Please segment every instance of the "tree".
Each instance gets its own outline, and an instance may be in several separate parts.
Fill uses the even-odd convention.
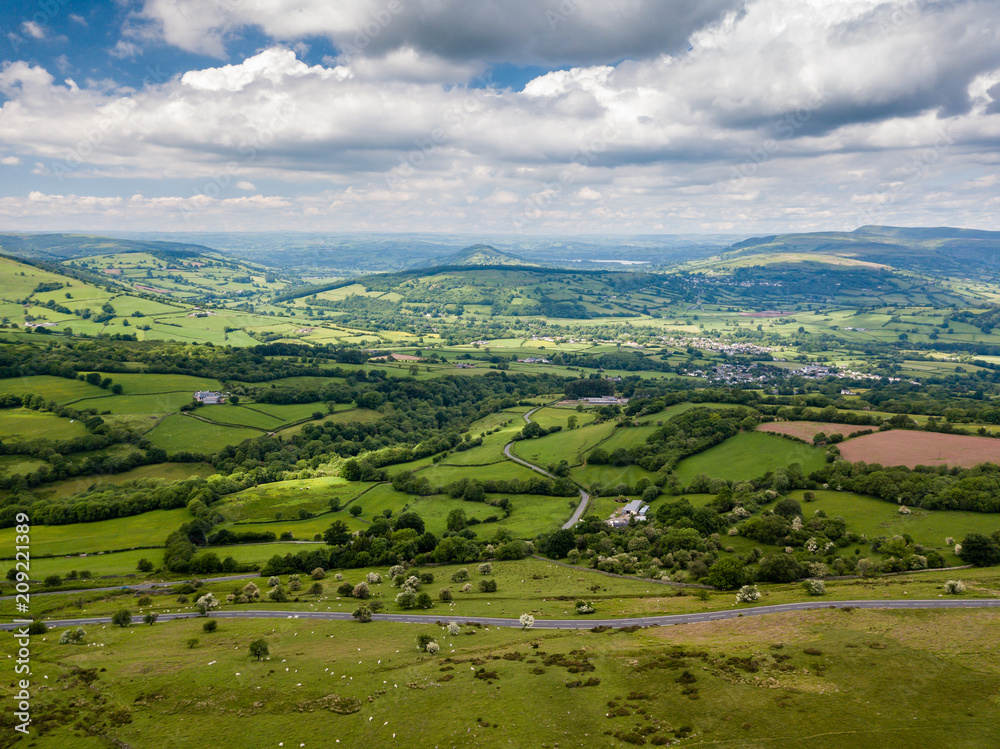
[[[779,583],[790,583],[804,576],[805,569],[792,554],[773,554],[764,558],[760,563],[758,579],[765,581]]]
[[[493,570],[492,564],[488,562],[479,565],[478,572],[483,575],[487,575],[492,574]]]
[[[215,619],[210,619],[203,623],[203,631],[207,633],[211,633],[215,632],[218,628],[218,621]]]
[[[126,609],[121,609],[112,616],[112,623],[123,628],[128,627],[132,621],[132,616],[130,611]]]
[[[357,518],[362,514],[363,510],[359,505],[354,505],[350,508],[349,512],[353,517]]]
[[[825,582],[820,579],[808,579],[803,582],[803,586],[808,594],[812,596],[820,596],[826,594]]]
[[[323,539],[327,545],[338,546],[346,544],[352,535],[345,521],[339,519],[332,522],[331,524],[323,534]],[[352,507],[352,511],[356,508]]]
[[[363,581],[354,586],[352,593],[353,597],[361,599],[366,599],[370,597],[371,593],[367,582]]]
[[[151,572],[153,570],[154,566],[152,562],[145,558],[143,558],[138,561],[137,567],[138,571],[145,573]]]
[[[961,542],[961,551],[959,555],[964,561],[980,567],[992,566],[1000,563],[1000,545],[992,538],[982,534],[974,533],[966,536]]]
[[[540,550],[547,556],[553,559],[565,558],[571,549],[576,548],[576,537],[572,531],[567,529],[560,529],[543,539]]]
[[[495,579],[491,579],[487,580],[481,580],[479,583],[479,588],[480,592],[488,593],[489,592],[495,592],[497,589],[497,584]]]
[[[52,574],[46,577],[43,582],[46,587],[54,587],[60,585],[62,581],[59,575]]]
[[[396,531],[408,528],[415,530],[418,536],[425,534],[425,524],[420,515],[414,512],[404,512],[397,516],[394,526]]]
[[[731,590],[739,588],[750,582],[744,563],[736,556],[721,557],[710,569],[707,578],[707,584],[722,590]]]
[[[760,599],[761,595],[756,585],[745,585],[737,592],[736,601],[738,603],[750,603],[758,601]]]
[[[269,656],[269,649],[267,641],[262,638],[250,642],[249,649],[249,654],[259,661]]]
[[[200,641],[199,638],[194,637],[187,639],[186,643],[189,649],[196,648]]]
[[[451,532],[457,532],[463,530],[467,525],[467,519],[465,511],[460,508],[450,510],[446,523],[447,530]]]
[[[797,500],[789,498],[784,498],[775,505],[774,513],[786,518],[790,521],[797,517],[802,517],[802,511],[801,506]]]
[[[59,639],[59,644],[78,644],[82,643],[86,635],[86,631],[82,628],[78,627],[65,629]]]
[[[528,613],[522,613],[519,618],[519,622],[523,630],[533,627],[535,622],[534,616]]]
[[[144,623],[151,626],[157,621],[158,617],[158,613],[154,612],[149,612],[144,615],[143,619]]]

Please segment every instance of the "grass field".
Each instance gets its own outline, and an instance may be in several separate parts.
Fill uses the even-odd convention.
[[[89,553],[133,548],[141,546],[160,546],[169,534],[182,523],[193,519],[186,509],[156,510],[133,516],[89,523],[77,523],[69,525],[40,525],[32,527],[31,540],[32,557]],[[14,544],[14,528],[2,528],[0,532],[0,549],[11,549]]]
[[[911,515],[899,514],[897,505],[867,496],[844,492],[818,490],[814,493],[816,498],[814,502],[802,503],[803,512],[808,516],[822,509],[830,517],[842,516],[846,521],[849,529],[873,539],[882,536],[909,534],[917,544],[940,551],[950,566],[964,564],[954,553],[951,545],[945,544],[945,538],[952,537],[958,542],[968,533],[982,533],[988,535],[1000,529],[1000,518],[993,514],[945,510],[931,511],[911,507]],[[801,502],[803,492],[793,492],[789,495]]]
[[[300,509],[314,514],[329,511],[329,501],[336,496],[343,506],[374,484],[365,482],[350,482],[338,477],[329,477],[277,482],[264,485],[226,496],[216,507],[228,521],[298,519]],[[328,520],[324,528],[330,524]]]
[[[605,440],[614,432],[615,425],[612,421],[599,424],[592,424],[572,430],[564,429],[557,433],[515,443],[513,451],[517,456],[543,467],[550,463],[558,463],[562,460],[567,460],[570,465],[580,465],[584,460],[584,455]]]
[[[36,694],[33,715],[49,717],[35,745],[71,749],[107,746],[106,740],[86,734],[90,725],[119,742],[140,747],[151,734],[166,749],[208,741],[219,746],[390,746],[413,749],[435,746],[492,747],[496,745],[582,747],[630,745],[616,736],[662,737],[681,746],[711,744],[747,747],[795,746],[810,749],[829,746],[831,730],[839,746],[855,749],[930,746],[984,747],[1000,732],[1000,720],[991,698],[1000,687],[1000,646],[991,634],[1000,623],[998,612],[816,611],[638,631],[605,633],[478,628],[473,636],[450,636],[439,626],[381,623],[221,620],[217,632],[205,635],[198,621],[163,622],[152,627],[89,627],[87,641],[100,647],[56,645],[54,635],[33,642],[33,670],[40,682],[85,668],[97,678],[63,677],[59,687]],[[247,643],[261,636],[269,643],[270,659],[260,662],[247,657]],[[429,633],[442,647],[435,657],[416,650],[416,635]],[[567,690],[567,683],[588,681],[595,686]],[[0,647],[12,654],[16,644],[8,637]],[[475,677],[482,670],[496,673],[490,681]]]
[[[109,392],[98,387],[82,381],[46,375],[0,379],[0,393],[8,393],[20,395],[27,394],[41,394],[48,400],[52,400],[62,404],[69,403],[84,397],[109,396]]]
[[[129,471],[117,474],[80,476],[42,485],[31,491],[33,495],[43,498],[64,498],[83,491],[102,483],[120,484],[146,478],[159,478],[169,481],[185,479],[198,476],[207,477],[215,472],[214,467],[206,463],[164,463],[137,467]]]
[[[65,418],[59,418],[53,414],[26,409],[0,409],[0,440],[13,443],[39,439],[58,440],[67,440],[88,435],[88,433],[82,422]]]
[[[166,418],[150,431],[147,436],[153,444],[165,450],[170,454],[185,451],[212,454],[228,445],[235,445],[245,440],[263,435],[261,431],[245,428],[230,427],[207,423],[194,417],[172,414]]]
[[[822,467],[825,462],[824,453],[822,449],[798,443],[775,436],[757,432],[746,432],[735,435],[719,445],[681,461],[677,468],[677,473],[682,483],[688,485],[697,474],[704,473],[711,477],[734,481],[750,479],[762,475],[766,472],[798,462],[806,475]]]

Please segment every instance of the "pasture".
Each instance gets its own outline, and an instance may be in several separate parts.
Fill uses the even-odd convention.
[[[824,453],[822,449],[788,440],[772,435],[756,432],[744,432],[731,437],[722,443],[681,461],[677,468],[677,473],[683,485],[689,485],[696,475],[705,474],[710,477],[733,481],[745,480],[760,476],[769,471],[796,463],[800,464],[805,475],[822,467],[825,462]]]
[[[245,440],[260,436],[263,432],[254,429],[223,426],[203,421],[191,416],[172,414],[162,421],[147,434],[147,438],[155,445],[172,454],[182,451],[209,454],[215,453],[228,445],[235,445]]]
[[[41,439],[54,440],[67,440],[88,435],[87,430],[81,421],[58,417],[50,413],[36,411],[29,409],[18,408],[14,409],[0,409],[0,440],[12,443]]]

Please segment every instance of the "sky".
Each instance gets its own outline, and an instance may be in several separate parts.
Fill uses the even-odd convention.
[[[480,232],[492,234],[764,233],[848,229],[868,224],[1000,229],[1000,18],[996,0],[103,0],[6,0],[0,17],[0,231],[277,231]]]

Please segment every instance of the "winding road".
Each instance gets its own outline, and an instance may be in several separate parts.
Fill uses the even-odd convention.
[[[609,619],[594,619],[582,617],[571,619],[535,620],[533,627],[537,629],[562,629],[579,630],[602,626],[616,628],[636,626],[666,626],[701,623],[743,617],[823,609],[931,610],[977,608],[1000,608],[1000,599],[932,599],[928,600],[900,600],[814,601],[766,606],[744,607],[698,613]],[[332,620],[352,620],[352,615],[345,612],[285,611],[262,610],[227,610],[210,613],[213,618]],[[374,614],[373,621],[415,624],[435,624],[445,619],[500,627],[521,628],[520,620],[508,618],[403,614]],[[44,620],[51,627],[95,625],[111,623],[111,617],[84,617],[86,618]],[[160,614],[158,621],[193,618],[199,616],[194,613]],[[11,630],[27,624],[29,620],[17,620],[9,623],[0,623],[0,630]]]
[[[525,460],[518,457],[511,452],[512,447],[515,443],[513,441],[507,443],[503,448],[503,452],[506,457],[512,461],[524,466],[542,475],[555,480],[557,477],[541,468]],[[562,529],[570,529],[580,520],[585,510],[590,499],[590,494],[581,488],[579,491],[581,500],[570,519],[562,525]],[[539,406],[523,414],[524,422],[531,423],[530,416],[545,406]]]

